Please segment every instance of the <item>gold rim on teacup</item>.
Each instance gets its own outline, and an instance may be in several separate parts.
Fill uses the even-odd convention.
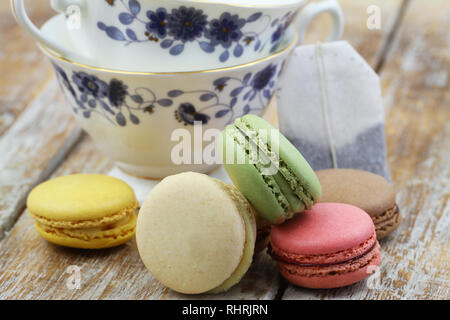
[[[88,69],[104,72],[128,75],[171,75],[190,74],[213,73],[239,69],[244,68],[264,62],[275,58],[281,55],[295,47],[298,41],[298,32],[294,29],[292,29],[294,36],[289,44],[284,48],[269,56],[247,63],[229,67],[191,71],[167,72],[147,72],[129,71],[123,70],[98,67],[77,62],[67,58],[61,56],[51,50],[42,44],[38,44],[40,48],[49,55],[58,60],[74,65]]]

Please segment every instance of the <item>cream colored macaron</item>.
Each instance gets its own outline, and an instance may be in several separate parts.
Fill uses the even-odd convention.
[[[215,293],[225,291],[240,281],[250,266],[253,257],[256,235],[256,227],[254,210],[240,192],[232,186],[203,174],[188,172],[166,178],[153,189],[143,204],[138,216],[136,236],[138,249],[143,262],[156,279],[168,287],[180,293],[195,294],[208,292]]]

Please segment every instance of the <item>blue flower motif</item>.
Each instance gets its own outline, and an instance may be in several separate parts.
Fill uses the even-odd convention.
[[[280,42],[286,31],[292,23],[295,18],[296,18],[296,14],[293,14],[292,12],[288,12],[282,19],[274,33],[272,35],[271,43],[273,44],[277,44]],[[271,51],[271,52],[275,51],[277,47],[275,46],[274,46]]]
[[[155,11],[157,12],[151,11],[147,11],[147,17],[149,18],[150,22],[146,24],[146,29],[147,29],[149,33],[153,33],[157,35],[161,39],[166,37],[167,33],[167,26],[168,20],[167,22],[168,15],[165,8],[160,8]]]
[[[284,34],[285,30],[286,30],[284,26],[280,25],[272,35],[271,43],[278,43],[281,39]]]
[[[125,126],[131,124],[138,125],[142,123],[139,115],[155,113],[156,108],[162,107],[167,108],[174,106],[173,98],[181,97],[186,94],[195,95],[194,99],[207,104],[204,108],[196,108],[191,102],[178,103],[178,108],[174,110],[176,119],[185,126],[194,125],[196,121],[206,125],[212,119],[224,119],[230,123],[237,117],[255,111],[259,111],[263,109],[268,99],[273,95],[278,69],[282,70],[286,59],[279,66],[271,64],[256,73],[248,72],[242,78],[225,76],[212,81],[212,89],[186,91],[178,89],[169,90],[166,97],[159,97],[149,88],[138,88],[130,89],[126,82],[118,79],[102,80],[95,76],[82,71],[74,72],[69,76],[61,67],[54,65],[58,79],[63,86],[64,92],[70,91],[75,101],[72,108],[75,113],[88,119],[95,115],[102,117],[114,125]],[[152,98],[144,98],[143,91],[148,92]],[[254,104],[250,104],[255,98],[259,98]],[[240,107],[241,102],[246,105]]]
[[[176,117],[178,121],[183,122],[187,125],[193,125],[197,121],[201,122],[203,124],[207,124],[211,117],[207,115],[202,113],[197,112],[195,107],[190,103],[184,103],[182,104],[181,104],[176,112]]]
[[[173,9],[170,15],[169,14],[167,28],[168,26],[168,32],[175,40],[179,40],[184,43],[193,41],[197,38],[201,37],[205,28],[207,24],[207,15],[203,14],[203,10],[198,10],[193,7],[189,8],[183,6],[178,9]]]
[[[277,66],[272,64],[271,64],[265,68],[257,73],[255,75],[251,81],[250,80],[251,75],[245,77],[249,80],[244,80],[245,87],[251,90],[247,91],[243,97],[243,101],[253,101],[258,95],[267,99],[271,98],[273,88],[275,85],[274,77],[275,77],[277,70]],[[232,93],[232,95],[237,96],[241,94],[243,88],[236,88]],[[249,81],[248,86],[247,81]]]
[[[108,98],[112,106],[117,107],[118,107],[122,106],[125,101],[125,99],[128,94],[128,86],[125,85],[122,81],[115,79],[114,79],[110,81],[109,87]]]
[[[75,99],[76,97],[76,93],[70,82],[68,77],[65,71],[57,65],[53,64],[54,68],[56,72],[59,77],[61,83],[71,94]]]
[[[246,19],[242,19],[237,15],[232,15],[228,12],[224,12],[219,19],[215,19],[210,22],[208,30],[205,33],[205,37],[211,41],[211,45],[215,46],[218,45],[222,45],[225,49],[230,48],[233,42],[237,42],[242,38],[243,34],[241,30],[246,23]]]
[[[89,96],[93,96],[95,98],[103,98],[108,95],[109,88],[107,83],[99,79],[95,75],[90,75],[84,72],[75,72],[72,77],[73,80],[84,97],[85,99]]]
[[[264,69],[256,74],[252,82],[252,86],[256,91],[260,91],[267,87],[267,86],[270,82],[276,73],[277,67],[276,65],[271,64]]]
[[[228,80],[229,82],[229,78],[227,77],[222,77],[224,78],[220,78],[214,81],[213,84],[216,90],[220,92],[222,92],[225,88],[227,85]]]
[[[122,26],[108,25],[101,21],[97,22],[97,27],[113,40],[120,41],[126,46],[135,43],[153,42],[160,43],[161,48],[169,50],[171,56],[180,56],[191,42],[196,42],[205,53],[214,53],[219,45],[224,49],[219,55],[219,62],[226,62],[233,56],[238,58],[242,56],[249,45],[255,41],[254,52],[262,52],[266,46],[259,37],[268,28],[277,28],[272,35],[271,53],[275,51],[285,31],[295,16],[292,12],[285,14],[282,18],[265,15],[261,12],[254,13],[245,19],[240,17],[239,13],[221,12],[219,18],[209,20],[204,11],[193,7],[182,6],[170,9],[161,7],[146,11],[146,18],[139,17],[142,8],[139,0],[120,0],[121,4],[125,7],[125,11],[119,14],[119,21]],[[244,27],[261,19],[266,18],[266,27],[259,31],[246,32]],[[143,24],[145,28],[145,38],[141,38],[132,27],[135,23]],[[116,0],[106,0],[109,5],[113,6]],[[122,29],[123,26],[130,26]]]

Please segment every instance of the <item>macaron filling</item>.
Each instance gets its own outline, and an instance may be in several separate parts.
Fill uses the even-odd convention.
[[[253,143],[257,146],[264,156],[265,156],[269,159],[272,165],[277,167],[278,170],[291,187],[292,191],[299,199],[304,205],[306,209],[310,209],[314,202],[312,195],[307,192],[302,186],[298,178],[289,168],[284,161],[275,154],[271,149],[266,137],[259,135],[257,131],[252,129],[251,126],[246,123],[240,119],[236,119],[235,124],[236,128]]]
[[[122,221],[128,217],[129,217],[131,213],[135,213],[138,204],[136,201],[133,205],[118,212],[109,216],[105,216],[100,218],[84,220],[62,220],[50,219],[37,214],[33,212],[29,208],[29,213],[39,224],[55,228],[62,229],[84,229],[93,227],[106,226]]]
[[[254,158],[250,150],[250,141],[249,137],[243,134],[243,132],[236,127],[229,127],[228,132],[233,139],[238,145],[242,147],[249,159],[253,165],[260,173],[264,170],[262,168],[263,164],[258,159]],[[265,175],[261,174],[261,176],[277,200],[279,204],[284,211],[285,215],[292,211],[289,203],[287,199],[281,191],[280,187],[278,185],[273,176],[269,175]]]
[[[381,215],[372,217],[373,220],[375,225],[376,230],[379,231],[389,226],[390,225],[394,225],[398,223],[400,219],[400,213],[399,209],[397,205],[396,205],[391,209],[386,211],[382,214]]]
[[[305,210],[306,209],[310,210],[314,203],[313,197],[302,187],[299,181],[296,177],[286,165],[282,159],[278,160],[280,161],[279,170],[290,186],[295,195],[302,201],[305,206]]]
[[[379,255],[379,246],[375,234],[357,247],[333,253],[316,255],[304,254],[296,254],[283,251],[270,243],[269,245],[268,252],[274,260],[282,264],[282,266],[292,273],[300,274],[306,274],[311,276],[322,275],[327,275],[339,273],[351,272],[366,266]]]
[[[122,220],[106,225],[96,227],[80,228],[58,228],[41,223],[36,220],[36,227],[46,233],[66,237],[83,241],[88,241],[100,239],[108,239],[106,238],[114,239],[126,236],[134,232],[136,223],[136,215],[134,211],[127,211],[127,215]]]
[[[380,255],[380,247],[377,242],[372,249],[364,255],[356,259],[356,258],[348,261],[335,264],[304,266],[295,264],[280,262],[280,271],[293,275],[303,277],[324,277],[348,274],[366,268],[371,265],[376,266],[379,264]]]

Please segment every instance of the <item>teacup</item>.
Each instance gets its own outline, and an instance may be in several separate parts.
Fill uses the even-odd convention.
[[[195,159],[190,163],[178,164],[173,158],[174,147],[181,143],[172,136],[177,129],[184,129],[194,139],[200,139],[200,147],[211,144],[199,137],[198,129],[204,133],[209,129],[223,129],[237,118],[247,114],[261,115],[266,108],[274,92],[278,80],[288,59],[293,51],[297,40],[296,34],[293,29],[289,29],[279,51],[268,57],[246,64],[213,70],[189,72],[157,73],[120,71],[90,66],[69,60],[42,46],[42,51],[51,59],[65,96],[80,126],[86,130],[101,151],[116,162],[125,171],[140,177],[159,178],[186,171],[194,171],[207,173],[217,167],[216,163],[195,164]],[[49,20],[41,29],[44,35],[70,48],[67,31],[62,27],[65,23],[65,16],[59,15]],[[193,142],[185,152],[193,154],[198,150],[199,145]]]
[[[69,38],[76,50],[70,50],[39,32],[32,24],[26,15],[23,0],[11,0],[17,20],[43,44],[64,57],[96,66],[115,69],[135,71],[170,72],[222,68],[246,63],[266,57],[275,52],[288,27],[296,19],[301,39],[310,21],[320,13],[327,12],[332,14],[334,23],[329,40],[336,40],[341,37],[343,25],[342,11],[335,0],[307,4],[307,0],[216,0],[212,1],[184,0],[51,0],[52,7],[67,16],[67,21],[60,27],[70,29]]]

